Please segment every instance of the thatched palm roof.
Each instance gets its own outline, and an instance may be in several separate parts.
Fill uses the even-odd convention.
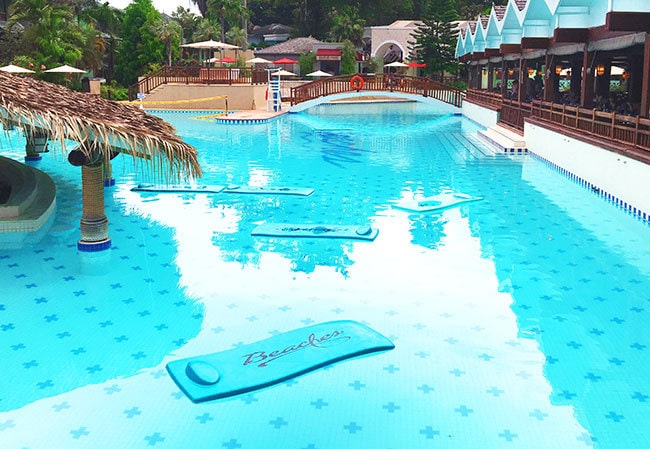
[[[44,130],[50,139],[61,141],[65,149],[65,138],[81,143],[80,148],[89,158],[96,157],[97,152],[108,160],[112,152],[117,151],[145,159],[158,174],[175,177],[184,176],[192,178],[202,176],[195,148],[185,143],[177,136],[173,127],[162,119],[148,114],[137,107],[106,100],[94,95],[73,91],[58,85],[0,72],[0,123],[11,123],[28,130]]]

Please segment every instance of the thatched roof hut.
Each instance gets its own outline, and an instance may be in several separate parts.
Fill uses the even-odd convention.
[[[100,157],[109,161],[112,153],[116,151],[145,159],[156,172],[166,178],[188,177],[193,178],[202,176],[196,150],[178,137],[171,125],[159,118],[148,114],[137,107],[106,100],[94,95],[72,91],[63,86],[0,72],[0,122],[14,124],[26,130],[45,132],[51,140],[60,140],[64,147],[66,139],[78,142],[80,150],[90,159]]]

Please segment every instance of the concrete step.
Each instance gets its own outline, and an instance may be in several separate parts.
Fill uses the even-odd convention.
[[[478,135],[481,139],[497,149],[498,152],[503,153],[527,153],[526,141],[518,134],[497,125],[487,129],[478,131]]]

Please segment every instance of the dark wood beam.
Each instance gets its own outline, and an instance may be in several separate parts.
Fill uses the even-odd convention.
[[[646,118],[650,117],[650,43],[650,34],[646,34],[645,38],[643,71],[641,100],[640,109],[640,117]]]
[[[476,52],[472,53],[472,60],[475,61],[476,61],[487,58],[486,57],[485,52]]]
[[[589,34],[589,30],[586,28],[556,28],[554,31],[554,42],[559,43],[584,43],[588,42]]]
[[[540,38],[521,38],[521,49],[545,49],[549,47],[550,43],[550,38]]]
[[[517,54],[521,53],[521,45],[519,44],[501,44],[500,47],[500,53],[503,54]]]
[[[616,31],[643,32],[650,33],[650,12],[623,12],[611,11],[606,14],[606,22],[605,26],[608,31]]]
[[[500,50],[499,48],[486,48],[485,51],[485,55],[488,57],[492,57],[499,56],[501,55]]]

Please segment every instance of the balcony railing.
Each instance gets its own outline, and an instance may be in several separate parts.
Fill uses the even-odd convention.
[[[523,133],[525,120],[529,118],[552,125],[558,132],[564,132],[580,139],[603,145],[610,149],[627,155],[643,162],[650,163],[650,119],[584,108],[562,104],[535,100],[529,103],[503,98],[497,93],[469,88],[466,99],[482,106],[500,111],[499,122]]]
[[[267,74],[265,70],[246,67],[242,68],[214,67],[186,66],[166,66],[155,72],[144,77],[137,83],[129,87],[129,99],[132,101],[136,99],[138,93],[149,94],[152,90],[161,85],[170,83],[181,84],[218,84],[222,85],[245,84],[263,84],[267,82]]]

